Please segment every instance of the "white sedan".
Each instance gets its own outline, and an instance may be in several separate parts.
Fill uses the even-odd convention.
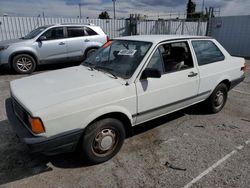
[[[142,123],[187,107],[197,103],[203,102],[203,106],[212,113],[218,113],[226,103],[228,91],[243,80],[246,67],[244,58],[233,57],[214,39],[206,37],[194,36],[160,35],[151,35],[149,36],[132,36],[119,38],[109,41],[93,55],[79,66],[48,72],[16,80],[10,83],[11,97],[6,103],[7,115],[14,129],[22,141],[26,143],[33,152],[41,152],[49,155],[64,152],[70,152],[77,149],[85,160],[95,163],[103,162],[113,157],[120,149],[124,140],[131,132],[133,127]]]

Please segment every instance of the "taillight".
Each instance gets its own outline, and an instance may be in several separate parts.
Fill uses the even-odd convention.
[[[112,40],[109,40],[109,41],[105,43],[102,47],[103,48],[107,48],[110,44],[111,46]]]
[[[246,72],[248,67],[247,68],[247,64],[245,62],[243,67],[241,67],[241,71]]]

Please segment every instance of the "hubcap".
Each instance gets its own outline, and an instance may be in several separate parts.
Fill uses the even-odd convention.
[[[31,70],[32,66],[32,62],[29,58],[23,57],[22,57],[18,59],[17,62],[17,68],[23,72],[27,72],[27,71]]]
[[[105,155],[110,154],[113,150],[117,142],[117,137],[115,131],[111,129],[104,129],[97,133],[97,134],[94,140],[92,148],[95,154],[98,155]]]
[[[215,106],[218,108],[222,106],[224,102],[224,93],[222,91],[218,91],[216,94],[215,99]]]
[[[112,145],[112,143],[113,141],[111,136],[105,136],[101,141],[100,145],[103,150],[105,150],[109,149]]]

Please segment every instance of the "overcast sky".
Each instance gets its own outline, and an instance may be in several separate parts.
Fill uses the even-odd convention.
[[[108,11],[111,17],[113,16],[112,0],[0,0],[0,15],[7,14],[11,16],[37,16],[43,12],[45,13],[45,16],[56,17],[75,17],[79,16],[79,9],[78,5],[81,1],[82,7],[82,13],[83,17],[97,18],[100,12],[104,11]],[[186,9],[187,0],[121,0],[116,0],[117,16],[119,18],[127,18],[130,13],[140,13],[144,15],[155,16],[160,15],[164,15],[171,12],[180,12],[184,13]],[[225,16],[230,15],[250,15],[250,0],[204,0],[206,7],[212,6],[221,8],[221,15]],[[193,0],[197,5],[196,10],[199,11],[201,10],[203,0]]]

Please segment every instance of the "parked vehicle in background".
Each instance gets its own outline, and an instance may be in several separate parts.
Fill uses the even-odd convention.
[[[232,57],[216,40],[207,37],[160,35],[153,35],[149,36],[133,36],[118,38],[108,42],[92,56],[84,61],[79,67],[73,67],[40,74],[13,81],[10,84],[12,99],[6,102],[7,115],[15,131],[19,136],[30,148],[34,152],[41,152],[47,154],[53,154],[63,152],[73,151],[77,148],[85,159],[94,163],[103,162],[111,158],[118,152],[122,145],[125,137],[129,136],[134,126],[153,119],[201,102],[208,111],[215,113],[219,112],[225,105],[228,91],[243,80],[246,69],[245,59],[237,57]]]
[[[28,34],[20,39],[3,41],[0,42],[0,65],[7,65],[15,70],[17,73],[24,74],[32,73],[35,69],[37,65],[42,64],[62,63],[66,62],[75,61],[81,61],[88,57],[92,54],[108,40],[107,36],[99,26],[89,25],[62,24],[58,25],[43,26],[38,28],[32,31]]]

